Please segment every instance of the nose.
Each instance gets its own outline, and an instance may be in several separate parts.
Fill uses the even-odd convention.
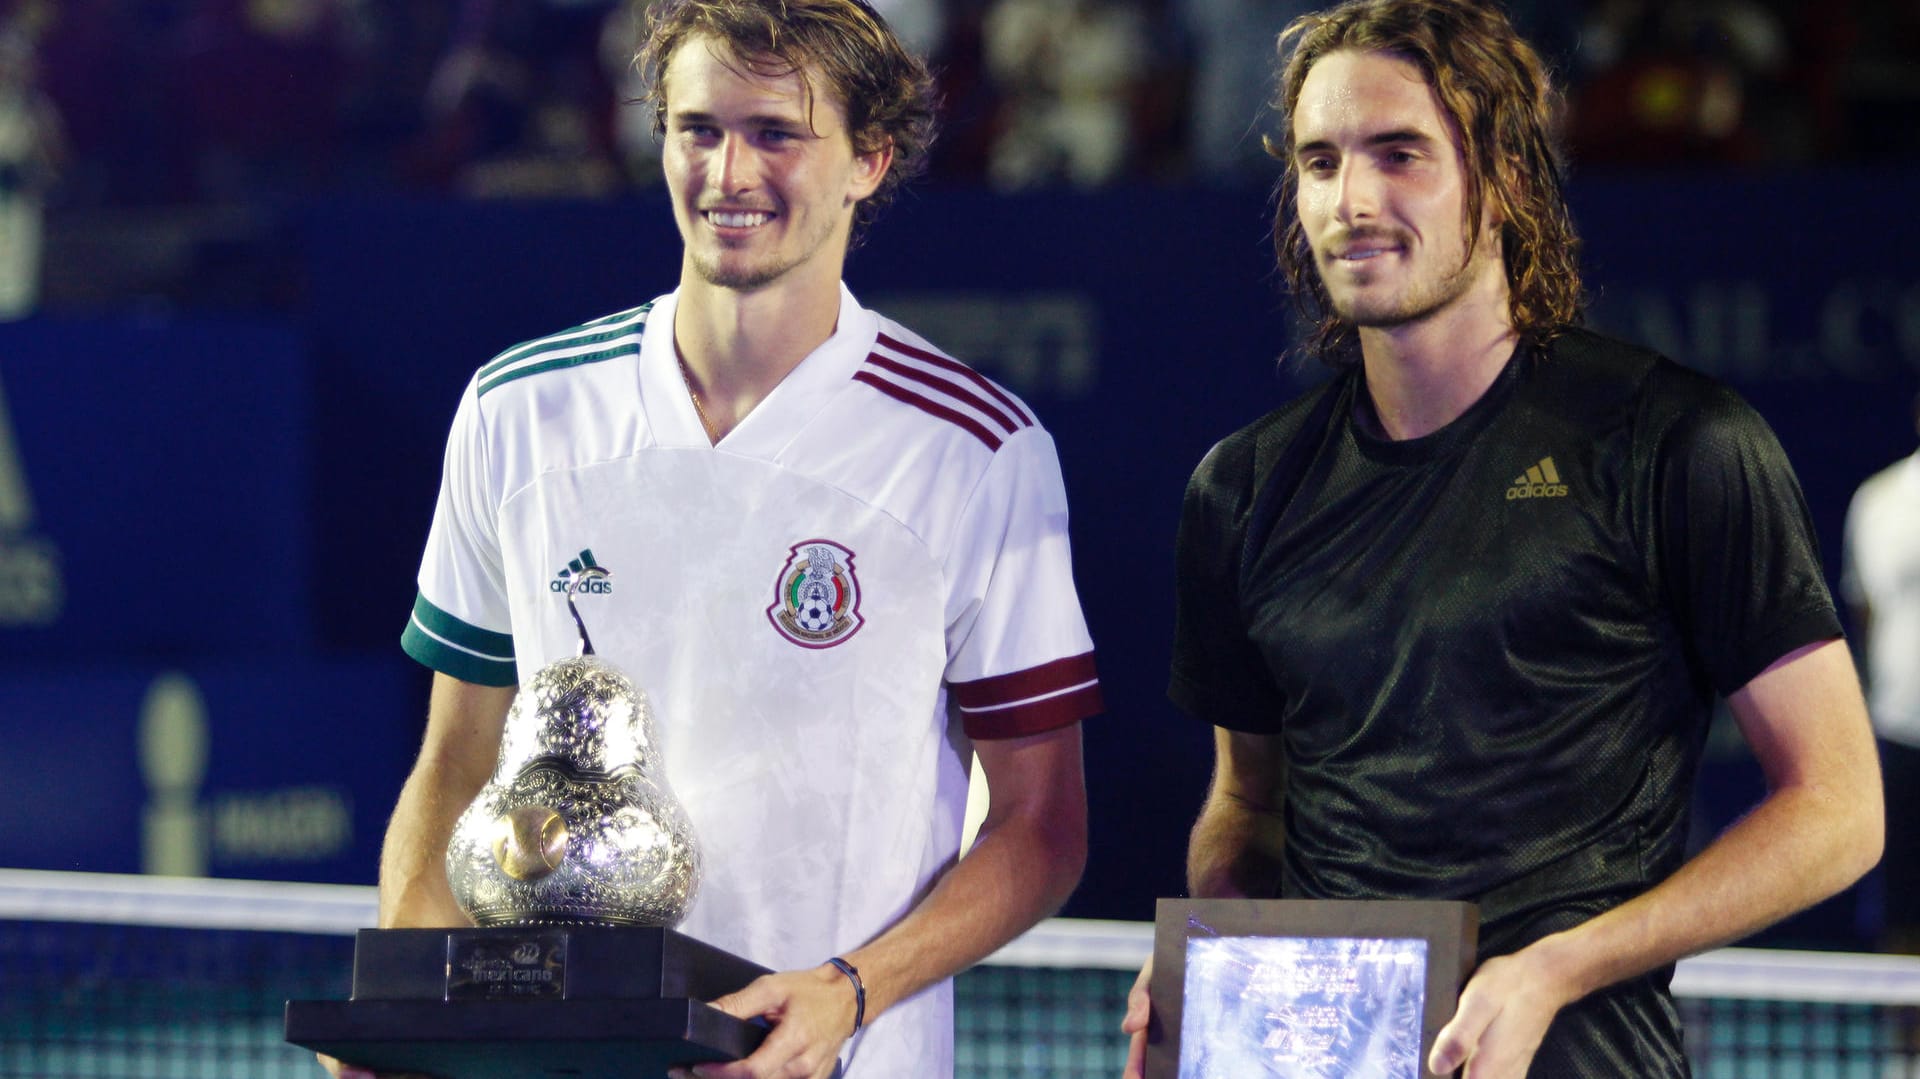
[[[756,152],[747,139],[737,134],[729,133],[722,137],[719,149],[715,179],[723,194],[731,196],[752,189],[757,182],[758,173]]]
[[[1350,224],[1371,219],[1378,213],[1380,186],[1378,173],[1362,159],[1352,158],[1341,163],[1335,183],[1335,213],[1342,222]]]

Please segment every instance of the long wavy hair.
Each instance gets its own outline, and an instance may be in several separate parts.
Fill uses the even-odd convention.
[[[822,90],[843,106],[854,152],[865,155],[892,146],[893,159],[876,192],[856,206],[852,234],[855,244],[904,183],[923,172],[936,127],[933,82],[924,62],[904,47],[878,13],[863,0],[661,0],[649,7],[646,37],[636,56],[646,89],[642,100],[653,107],[656,136],[666,132],[666,69],[679,48],[695,37],[709,37],[726,44],[734,59],[751,75],[775,80],[799,73],[812,106]]]
[[[1584,300],[1576,257],[1579,241],[1565,200],[1563,162],[1554,134],[1562,103],[1540,58],[1495,6],[1474,0],[1352,0],[1332,10],[1295,19],[1277,38],[1281,67],[1274,106],[1282,119],[1282,137],[1267,140],[1267,152],[1285,164],[1276,199],[1274,251],[1297,308],[1311,327],[1305,346],[1323,360],[1337,366],[1353,362],[1358,356],[1356,327],[1336,316],[1297,213],[1298,166],[1293,153],[1293,116],[1307,72],[1322,57],[1340,50],[1384,52],[1419,67],[1457,134],[1467,173],[1464,219],[1469,259],[1482,234],[1483,207],[1490,205],[1499,221],[1512,324],[1523,338],[1541,344],[1581,321]]]

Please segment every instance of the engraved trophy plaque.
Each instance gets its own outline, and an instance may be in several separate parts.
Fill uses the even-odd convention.
[[[703,1002],[743,987],[766,969],[673,931],[699,886],[700,858],[693,829],[666,781],[648,698],[626,676],[597,656],[572,596],[575,588],[608,572],[592,565],[575,578],[566,599],[581,638],[581,654],[546,665],[517,694],[507,718],[495,773],[455,825],[445,857],[449,885],[474,928],[361,930],[356,939],[352,992],[348,1001],[290,1001],[286,1013],[286,1040],[363,1067],[457,1079],[534,1076],[657,1077],[671,1067],[747,1056],[764,1036],[764,1025],[734,1018]]]
[[[1156,1014],[1144,1062],[1146,1079],[1233,1079],[1254,1075],[1286,1079],[1433,1079],[1425,1065],[1438,1031],[1453,1014],[1460,988],[1474,961],[1479,916],[1473,904],[1446,901],[1159,900],[1151,990]]]

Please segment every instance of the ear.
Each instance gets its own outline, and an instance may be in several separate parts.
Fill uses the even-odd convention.
[[[848,205],[856,204],[874,194],[889,171],[894,151],[892,139],[888,139],[878,148],[869,152],[855,154],[851,186],[849,192]]]

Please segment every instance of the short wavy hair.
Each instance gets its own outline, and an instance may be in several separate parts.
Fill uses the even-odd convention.
[[[855,243],[905,182],[923,172],[935,131],[934,83],[924,62],[904,47],[882,18],[865,0],[660,0],[648,9],[647,34],[637,56],[646,89],[643,101],[653,106],[656,134],[664,134],[666,118],[666,69],[677,50],[695,37],[708,37],[724,43],[751,75],[776,79],[800,73],[810,98],[821,87],[844,107],[855,153],[871,153],[892,146],[893,159],[877,190],[856,208],[852,231]]]
[[[1564,196],[1564,162],[1554,135],[1562,103],[1541,59],[1496,6],[1474,0],[1351,0],[1334,9],[1294,20],[1277,38],[1280,70],[1275,105],[1283,122],[1281,138],[1267,140],[1267,151],[1285,164],[1276,197],[1275,254],[1296,305],[1311,327],[1306,347],[1331,365],[1350,363],[1357,357],[1357,330],[1335,314],[1297,213],[1298,165],[1293,153],[1293,115],[1306,77],[1313,64],[1330,53],[1347,50],[1388,53],[1419,68],[1457,134],[1467,174],[1464,219],[1469,257],[1481,237],[1482,208],[1490,204],[1502,223],[1500,232],[1513,326],[1525,338],[1541,344],[1581,321],[1584,302],[1576,256],[1579,242]]]

